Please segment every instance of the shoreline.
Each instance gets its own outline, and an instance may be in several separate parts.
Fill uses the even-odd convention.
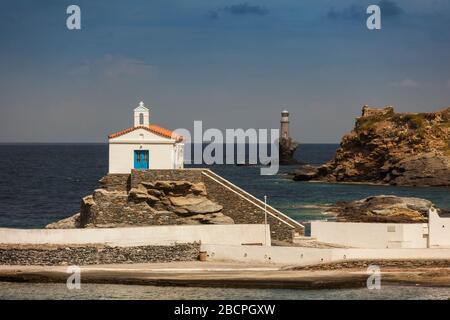
[[[235,288],[273,289],[332,289],[365,288],[369,275],[364,267],[358,266],[359,261],[344,267],[337,265],[340,269],[334,269],[327,265],[319,265],[304,267],[281,265],[191,261],[184,262],[130,264],[117,264],[81,266],[81,283],[163,286],[173,286]],[[394,266],[381,266],[381,283],[387,285],[400,285],[450,288],[450,267],[446,260],[438,263],[434,261],[422,261],[418,264],[413,261],[409,261],[409,265],[404,261]],[[66,273],[67,266],[5,266],[0,266],[0,282],[45,283],[65,283],[70,274]]]

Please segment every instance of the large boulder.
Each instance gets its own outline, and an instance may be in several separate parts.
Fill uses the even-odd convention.
[[[375,222],[398,223],[417,223],[426,222],[428,217],[428,212],[430,208],[435,208],[435,206],[431,201],[419,198],[407,197],[400,197],[388,195],[379,195],[353,201],[345,202],[338,202],[325,212],[336,215],[336,220],[340,222]],[[446,214],[446,211],[439,209],[440,212]]]
[[[220,212],[223,208],[222,206],[210,200],[205,197],[199,196],[189,196],[185,197],[169,197],[171,204],[176,207],[176,212],[180,214],[187,215],[202,214],[206,214]]]
[[[215,213],[220,212],[223,208],[222,206],[208,199],[205,200],[205,201],[195,204],[187,206],[184,206],[185,209],[191,213],[196,214],[204,214]]]
[[[316,166],[308,165],[302,165],[293,172],[293,180],[296,181],[309,181],[315,179],[318,175],[318,169]]]
[[[129,194],[128,194],[130,198],[131,199],[138,202],[142,201],[146,201],[150,203],[154,203],[160,200],[161,199],[157,197],[159,196],[154,196],[155,192],[148,192],[148,190],[142,186],[137,187],[139,188],[134,188],[130,189]]]
[[[169,197],[169,199],[172,205],[179,207],[184,207],[189,206],[196,205],[200,203],[205,201],[207,199],[204,197],[190,196],[182,197],[178,197],[172,196],[174,197]]]
[[[79,228],[80,226],[80,213],[77,213],[72,216],[49,224],[44,227],[47,229],[68,229]]]

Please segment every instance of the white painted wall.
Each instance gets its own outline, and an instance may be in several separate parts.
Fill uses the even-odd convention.
[[[130,173],[134,166],[134,150],[149,150],[149,169],[174,169],[174,147],[170,144],[147,144],[143,143],[141,144],[109,144],[109,173]]]
[[[148,126],[149,124],[150,114],[149,109],[144,106],[143,102],[141,102],[140,106],[134,109],[134,126],[141,126],[139,125]],[[142,114],[143,118],[143,122],[141,125],[140,120],[140,114]]]
[[[313,221],[311,224],[311,237],[316,238],[317,241],[327,243],[359,248],[427,248],[427,239],[428,229],[427,224],[400,224],[378,223],[361,223],[339,222]]]
[[[450,248],[450,218],[441,218],[435,210],[430,210],[429,215],[429,244],[430,248],[437,247],[445,247]]]
[[[175,168],[176,169],[183,169],[184,167],[184,143],[177,143],[175,146],[174,150]]]
[[[216,243],[233,245],[250,244],[258,243],[263,244],[267,238],[270,246],[270,233],[269,226],[253,224],[236,224],[234,225],[193,225],[159,226],[124,228],[80,229],[20,229],[0,228],[0,244],[53,244],[57,245],[80,244],[102,244],[114,246],[168,245],[176,243],[183,243],[198,242],[214,244]]]
[[[422,248],[414,249],[410,248],[390,249],[361,249],[357,248],[339,249],[323,249],[299,247],[283,247],[273,246],[269,247],[257,246],[235,246],[215,244],[201,244],[201,250],[207,252],[209,261],[228,261],[250,263],[271,263],[301,265],[309,265],[350,260],[371,260],[394,259],[450,259],[450,249],[438,249]]]

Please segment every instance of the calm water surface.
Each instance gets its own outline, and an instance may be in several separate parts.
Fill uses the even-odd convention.
[[[378,290],[359,289],[319,290],[264,289],[205,288],[187,287],[169,287],[116,285],[82,284],[81,290],[68,290],[64,284],[36,284],[4,283],[0,282],[0,299],[140,299],[179,300],[192,299],[197,300],[216,299],[220,300],[243,299],[258,300],[271,299],[294,300],[329,299],[345,300],[352,299],[390,299],[448,299],[450,295],[450,289],[400,286],[385,286]]]

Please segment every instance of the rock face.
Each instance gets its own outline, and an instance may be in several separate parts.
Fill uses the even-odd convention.
[[[293,158],[293,156],[298,147],[298,143],[291,138],[287,138],[280,138],[279,143],[279,164],[282,165],[290,165],[297,164],[300,162]]]
[[[401,197],[386,195],[378,195],[359,200],[348,202],[338,202],[331,208],[326,211],[326,213],[335,214],[337,222],[369,222],[402,223],[420,223],[428,221],[428,209],[435,207],[433,203],[424,199],[408,197]],[[448,214],[445,210],[437,209],[442,214]]]
[[[395,113],[393,107],[386,107],[382,109],[370,108],[364,105],[361,117],[357,118],[354,130],[343,137],[339,148],[336,152],[334,159],[322,166],[314,169],[310,169],[306,175],[302,169],[298,175],[294,175],[294,180],[317,180],[333,182],[367,182],[397,185],[424,186],[450,186],[450,108],[435,112],[425,113]]]
[[[77,213],[77,214],[50,224],[44,227],[47,229],[66,229],[79,228],[80,226],[80,213]]]
[[[192,183],[188,181],[143,181],[127,191],[119,188],[107,189],[96,189],[93,194],[83,198],[81,202],[81,213],[49,225],[45,228],[105,227],[117,227],[139,225],[166,225],[189,224],[234,224],[233,219],[223,214],[221,205],[209,199],[204,183],[200,182]]]

